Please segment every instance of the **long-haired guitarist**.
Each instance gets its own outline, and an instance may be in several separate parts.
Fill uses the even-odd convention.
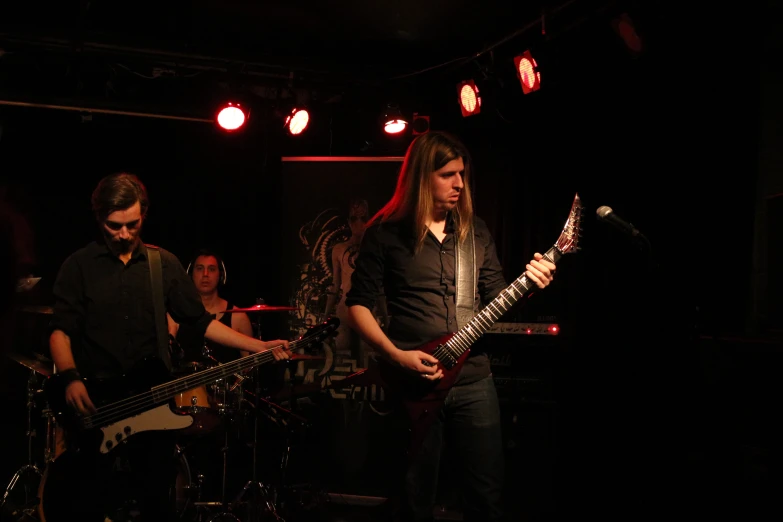
[[[455,137],[445,132],[430,132],[417,137],[408,148],[393,197],[368,223],[352,278],[352,287],[346,298],[352,325],[389,365],[407,373],[414,380],[436,382],[445,375],[437,357],[416,348],[457,331],[456,273],[457,241],[465,241],[472,227],[474,235],[473,259],[465,262],[464,270],[475,270],[469,305],[475,309],[492,300],[507,286],[491,235],[484,221],[474,215],[470,188],[472,167],[468,149]],[[430,426],[406,471],[398,520],[432,520],[441,451],[446,441],[453,448],[459,465],[464,517],[466,521],[494,521],[502,518],[501,496],[504,474],[499,405],[487,355],[471,352]],[[552,281],[555,265],[536,252],[525,273],[541,289]],[[384,293],[391,321],[384,334],[370,311],[378,296]]]
[[[65,399],[68,405],[83,416],[94,414],[101,398],[90,396],[85,382],[98,379],[109,382],[127,375],[136,365],[153,357],[164,357],[158,339],[148,256],[151,250],[142,242],[140,237],[149,204],[146,188],[136,176],[126,173],[108,175],[99,182],[92,195],[92,206],[102,237],[70,255],[61,266],[53,290],[55,302],[50,339],[51,354],[60,378],[65,380]],[[169,495],[175,479],[174,442],[170,432],[153,430],[137,435],[122,448],[111,454],[110,464],[89,468],[97,461],[86,456],[70,478],[49,474],[43,497],[59,499],[46,519],[103,520],[107,516],[113,520],[122,509],[139,510],[143,520],[175,520],[174,499]],[[159,249],[162,269],[162,292],[166,311],[176,322],[198,328],[206,337],[223,345],[251,352],[273,349],[274,359],[288,358],[287,340],[262,341],[240,333],[212,318],[205,309],[192,281],[176,257],[165,249]]]

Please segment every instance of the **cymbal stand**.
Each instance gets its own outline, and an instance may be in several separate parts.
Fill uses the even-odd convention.
[[[274,495],[270,492],[269,488],[260,481],[257,476],[259,414],[261,387],[258,371],[258,367],[254,368],[255,397],[254,426],[253,431],[252,454],[252,478],[245,485],[232,504],[236,505],[241,502],[244,496],[249,492],[259,496],[248,503],[248,517],[246,522],[260,522],[263,511],[259,511],[259,505],[263,504],[266,512],[272,515],[276,521],[285,522],[279,515],[276,510]]]
[[[32,440],[35,435],[32,425],[32,414],[35,403],[35,391],[37,380],[37,374],[35,370],[31,370],[30,376],[27,382],[27,427],[26,434],[28,445],[28,462],[15,473],[5,491],[2,501],[0,501],[0,512],[5,512],[6,504],[12,501],[11,494],[17,484],[21,481],[24,491],[24,507],[20,511],[28,516],[33,516],[36,511],[36,506],[26,507],[31,505],[30,498],[35,499],[37,494],[37,485],[33,491],[28,491],[27,484],[24,480],[25,475],[32,474],[37,477],[37,483],[42,479],[43,474],[33,461],[33,457]]]
[[[289,418],[288,422],[284,422],[286,436],[284,442],[284,448],[280,468],[280,486],[281,490],[286,487],[287,472],[289,457],[291,452],[293,427],[292,427],[291,418],[298,420],[302,425],[306,425],[306,421],[294,413],[297,408],[296,398],[294,395],[295,369],[289,367],[288,392],[287,394],[289,402],[290,412],[277,406],[277,409],[283,411]],[[299,361],[291,361],[290,359],[285,362],[298,366]]]
[[[280,471],[277,481],[276,495],[278,502],[285,502],[285,489],[289,487],[286,483],[288,463],[292,445],[292,434],[299,428],[308,426],[307,419],[273,402],[261,397],[257,397],[256,403],[262,405],[256,407],[256,413],[264,415],[285,431],[286,436],[284,442],[284,447],[280,465]]]

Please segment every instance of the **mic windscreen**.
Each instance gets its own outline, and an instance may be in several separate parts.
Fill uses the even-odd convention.
[[[596,213],[597,213],[598,217],[603,218],[604,218],[608,215],[614,211],[610,207],[606,206],[602,206],[597,209]]]

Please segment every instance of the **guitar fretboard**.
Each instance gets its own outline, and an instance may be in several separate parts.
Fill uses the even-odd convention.
[[[177,395],[191,389],[212,383],[217,380],[227,378],[237,373],[272,361],[274,357],[271,350],[243,357],[239,359],[199,372],[189,375],[180,378],[152,388],[153,401],[157,404],[165,403]],[[303,339],[289,343],[290,350],[312,343],[312,339]]]
[[[463,326],[443,345],[443,349],[437,350],[433,355],[445,364],[455,361],[463,354],[486,332],[515,304],[535,285],[526,275],[522,274],[468,322]],[[562,255],[556,247],[552,247],[544,254],[544,258],[551,262],[556,263]]]

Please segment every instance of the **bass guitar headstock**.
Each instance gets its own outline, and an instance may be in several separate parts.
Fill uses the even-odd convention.
[[[339,318],[335,317],[329,317],[326,320],[319,324],[311,327],[301,336],[297,343],[301,345],[311,345],[318,344],[337,333],[337,330],[340,324]]]

